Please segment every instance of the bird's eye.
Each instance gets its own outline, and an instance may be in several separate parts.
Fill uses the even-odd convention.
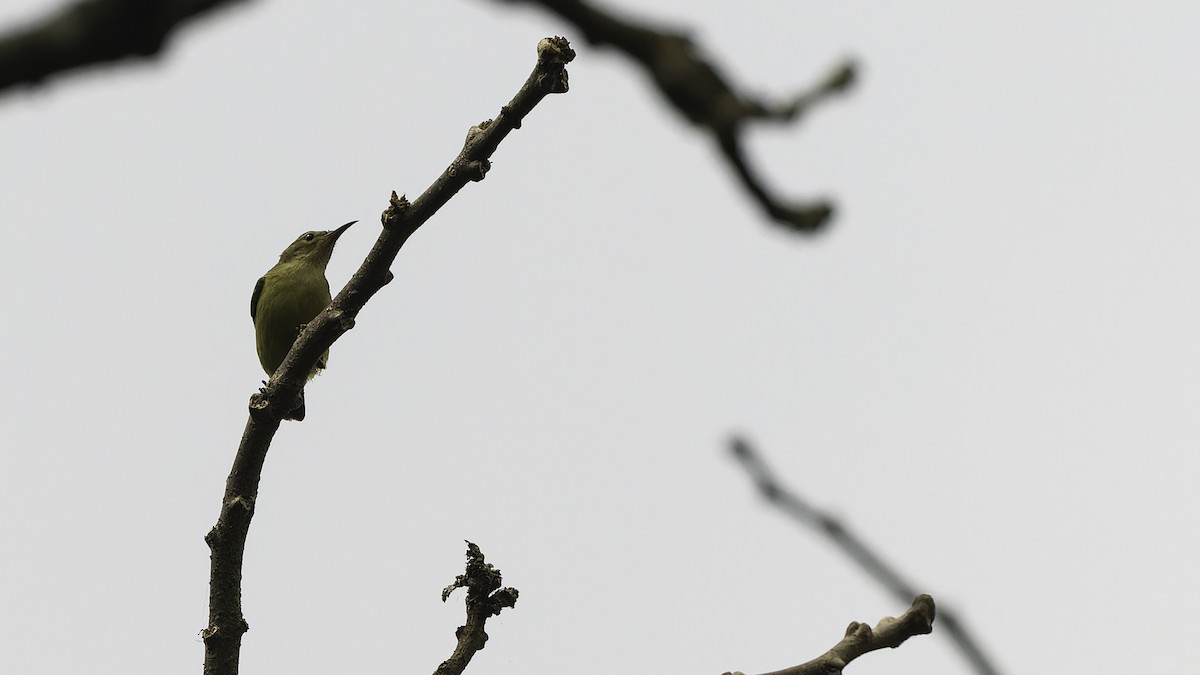
[[[305,241],[313,241],[315,237],[314,233],[310,232],[305,234],[303,238],[304,238]]]

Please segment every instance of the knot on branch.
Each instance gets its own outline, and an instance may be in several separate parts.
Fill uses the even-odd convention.
[[[257,419],[261,417],[269,405],[269,393],[265,387],[252,395],[248,404],[250,414]]]
[[[340,330],[344,332],[351,330],[356,325],[355,317],[339,308],[335,308],[330,311],[334,319]]]
[[[248,406],[250,415],[259,422],[265,422],[269,420],[303,420],[304,406],[303,387],[293,388],[284,382],[280,382],[281,386],[274,386],[270,383],[277,381],[274,375],[271,381],[263,381],[263,385],[256,393],[251,396]],[[276,395],[280,393],[286,394],[293,391],[286,405],[280,403]],[[282,404],[286,408],[281,413],[279,408]],[[302,332],[306,326],[301,326]],[[285,360],[285,365],[290,362]]]
[[[392,191],[388,207],[381,213],[381,223],[384,229],[390,230],[395,228],[405,217],[410,207],[410,203],[405,196],[401,195],[398,196],[396,192]]]
[[[475,141],[494,123],[494,119],[487,119],[477,124],[472,126],[468,129],[464,143],[464,148],[467,148]],[[502,115],[506,112],[507,106],[503,106],[501,110]]]
[[[490,162],[485,158],[480,160],[475,160],[451,167],[449,172],[451,176],[461,176],[472,182],[478,182],[484,179],[491,166]]]
[[[216,641],[223,638],[229,640],[238,640],[242,634],[246,633],[250,629],[248,624],[242,617],[238,617],[224,630],[218,626],[209,626],[199,632],[199,635],[205,643]]]

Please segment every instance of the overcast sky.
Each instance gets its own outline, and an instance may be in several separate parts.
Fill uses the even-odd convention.
[[[773,186],[792,197],[833,196],[841,208],[834,228],[816,240],[793,237],[765,222],[700,135],[685,127],[621,56],[588,48],[575,30],[530,7],[484,2],[254,2],[188,26],[161,62],[94,70],[0,98],[0,282],[7,291],[0,470],[0,673],[197,673],[207,617],[208,552],[202,537],[212,525],[260,371],[248,309],[253,284],[298,233],[361,219],[338,243],[328,274],[339,289],[370,247],[390,190],[418,195],[456,155],[469,126],[495,114],[531,71],[538,38],[563,33],[578,48],[569,94],[548,98],[501,147],[485,182],[469,186],[406,244],[386,286],[333,349],[329,370],[307,388],[308,420],[284,424],[269,454],[246,555],[244,673],[424,673],[449,656],[463,598],[442,605],[438,594],[462,569],[465,538],[477,543],[522,595],[498,620],[468,673],[710,673],[773,670],[813,658],[835,643],[847,625],[905,609],[821,540],[762,505],[724,446],[734,431],[753,439],[786,481],[870,539],[923,591],[958,611],[1005,673],[1184,673],[1200,662],[1198,453],[1197,178],[1200,174],[1200,7],[1197,3],[660,2],[651,11],[689,26],[732,76],[757,92],[793,92],[849,54],[862,63],[861,87],[793,127],[756,133],[753,146]],[[962,659],[936,632],[850,666],[855,674],[966,672]],[[45,3],[7,1],[0,25],[37,15]]]

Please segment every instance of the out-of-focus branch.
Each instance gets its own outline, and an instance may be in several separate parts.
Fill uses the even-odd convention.
[[[828,223],[833,212],[833,205],[825,201],[790,203],[775,195],[749,164],[743,144],[743,133],[750,122],[790,122],[798,119],[810,108],[834,95],[848,91],[855,79],[855,66],[850,60],[841,63],[811,89],[780,101],[767,101],[737,90],[687,34],[618,16],[585,0],[523,0],[541,6],[575,25],[592,45],[616,47],[644,69],[670,104],[692,123],[711,134],[723,155],[746,189],[772,219],[792,231],[807,233],[819,231]]]
[[[521,125],[522,120],[546,95],[568,91],[566,65],[575,55],[565,38],[546,38],[539,42],[537,63],[529,78],[496,118],[471,128],[461,153],[424,193],[411,203],[394,193],[382,216],[383,229],[370,253],[345,287],[325,310],[306,325],[286,358],[262,391],[251,396],[249,418],[227,482],[218,521],[205,538],[211,550],[209,624],[201,633],[205,647],[204,675],[236,675],[242,637],[248,628],[241,607],[242,562],[248,528],[254,512],[264,459],[283,416],[289,412],[289,403],[295,401],[314,364],[336,339],[353,327],[355,318],[367,301],[392,278],[389,269],[406,240],[468,182],[482,180],[490,166],[489,159],[506,136]]]
[[[524,0],[541,6],[574,24],[591,44],[618,48],[643,68],[669,103],[689,121],[711,134],[720,152],[749,194],[773,220],[791,231],[814,233],[826,227],[835,209],[829,201],[793,202],[778,196],[751,165],[742,140],[748,122],[794,122],[817,103],[848,90],[855,80],[854,63],[845,60],[810,90],[772,102],[738,90],[686,33],[617,16],[584,0]],[[190,20],[213,9],[246,0],[81,0],[41,20],[0,37],[0,92],[18,85],[37,85],[51,76],[83,67],[131,58],[152,58],[158,56],[176,29]]]
[[[739,436],[730,440],[730,450],[747,471],[762,497],[794,518],[797,522],[821,532],[896,598],[904,602],[915,595],[912,584],[903,579],[882,557],[832,515],[813,506],[793,491],[779,483],[774,474],[749,442]],[[982,675],[998,675],[998,671],[975,640],[962,625],[955,614],[943,608],[940,613],[939,624],[942,632],[949,636],[976,672]]]
[[[447,601],[454,589],[467,588],[466,608],[467,622],[456,630],[457,643],[453,654],[434,671],[434,675],[460,675],[470,662],[475,653],[484,648],[488,637],[484,629],[488,618],[498,615],[505,608],[514,607],[519,595],[518,589],[502,586],[502,573],[486,561],[478,546],[468,541],[466,573],[458,576],[454,582],[442,591],[443,602]]]
[[[842,640],[823,655],[803,664],[764,674],[769,675],[837,675],[843,672],[844,667],[864,654],[881,649],[898,647],[910,637],[931,633],[935,616],[935,605],[931,596],[922,594],[916,597],[907,611],[898,618],[885,617],[873,628],[868,624],[851,622]],[[723,675],[745,675],[742,673],[727,673]]]
[[[219,7],[245,0],[81,0],[21,29],[0,36],[0,91],[19,85],[39,84],[50,76],[82,67],[130,58],[152,58],[159,54],[174,31],[189,20]]]

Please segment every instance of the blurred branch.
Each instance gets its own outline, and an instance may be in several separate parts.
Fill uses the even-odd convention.
[[[814,88],[773,102],[737,90],[711,59],[707,58],[688,34],[619,17],[584,0],[523,0],[541,6],[575,25],[590,43],[619,49],[645,70],[667,101],[683,116],[712,135],[718,149],[747,192],[773,220],[793,232],[814,233],[826,227],[835,209],[829,201],[790,202],[776,195],[749,162],[742,138],[747,122],[792,123],[817,104],[850,88],[855,80],[855,64],[846,60],[834,68]],[[133,58],[149,59],[159,56],[172,34],[186,22],[209,11],[246,0],[80,0],[39,21],[0,36],[0,92],[21,85],[37,85],[51,76],[88,66]]]
[[[411,203],[394,193],[382,216],[383,231],[356,273],[322,313],[309,322],[263,391],[251,396],[250,415],[227,482],[218,521],[205,538],[211,550],[209,625],[201,633],[205,647],[204,675],[232,675],[237,673],[242,635],[248,630],[241,608],[242,561],[248,529],[254,511],[262,468],[271,442],[283,416],[289,412],[287,404],[295,400],[314,364],[336,339],[353,327],[355,318],[366,302],[392,278],[389,269],[407,239],[469,182],[482,180],[490,166],[489,159],[501,142],[546,95],[568,91],[566,65],[575,55],[564,38],[547,38],[539,41],[537,64],[524,85],[496,117],[471,128],[461,153],[427,190]]]
[[[730,440],[730,450],[747,471],[759,492],[768,502],[778,507],[797,521],[826,535],[855,562],[899,600],[906,601],[915,594],[912,585],[901,577],[883,558],[833,516],[816,508],[792,491],[779,483],[772,472],[748,441],[738,436]],[[939,626],[952,640],[979,675],[998,675],[998,671],[953,613],[943,608],[940,613]]]
[[[910,637],[932,633],[936,607],[930,595],[919,595],[913,600],[909,609],[899,618],[887,617],[880,620],[874,629],[869,625],[851,621],[842,640],[822,656],[800,665],[769,673],[763,675],[836,675],[842,673],[845,666],[857,658],[867,653],[885,648],[897,648]],[[744,675],[740,673],[724,673],[724,675]]]
[[[669,103],[690,122],[711,134],[724,157],[741,181],[743,186],[773,220],[791,231],[809,233],[821,230],[833,215],[833,206],[830,202],[787,203],[772,192],[749,164],[743,145],[743,133],[748,122],[767,122],[784,123],[796,121],[813,106],[850,88],[855,80],[855,67],[852,61],[842,62],[810,90],[772,102],[738,91],[687,34],[620,17],[585,0],[523,0],[541,6],[575,25],[591,45],[615,47],[643,68]]]
[[[466,573],[458,576],[454,582],[442,591],[442,601],[446,601],[456,588],[467,588],[466,609],[468,622],[456,630],[457,643],[453,654],[434,671],[434,675],[461,675],[476,652],[484,648],[488,637],[484,630],[487,619],[500,614],[503,609],[514,607],[519,595],[518,590],[510,587],[502,588],[502,573],[486,561],[478,546],[468,541]]]
[[[243,0],[80,0],[31,25],[0,36],[0,91],[19,85],[35,85],[56,74],[87,66],[131,58],[153,58],[159,54],[174,31],[188,21],[211,10]]]

